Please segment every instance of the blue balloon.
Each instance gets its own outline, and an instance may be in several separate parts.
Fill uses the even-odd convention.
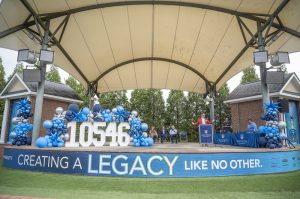
[[[53,124],[53,122],[49,120],[45,120],[43,123],[43,127],[47,129],[48,129],[52,128]]]
[[[99,104],[95,104],[93,107],[93,112],[97,112],[97,113],[101,111],[102,109],[101,105]]]
[[[148,129],[148,125],[146,123],[142,123],[140,127],[143,132],[146,132]]]
[[[40,148],[44,148],[47,147],[47,143],[48,145],[47,140],[45,137],[39,137],[36,141],[36,146]]]
[[[11,132],[9,136],[11,136],[9,137],[13,139],[17,137],[17,133],[15,132]]]
[[[85,113],[83,114],[88,115],[90,112],[89,108],[86,107],[82,109],[82,113]]]
[[[258,130],[260,134],[261,133],[264,133],[265,131],[265,127],[263,126],[259,126]]]
[[[271,149],[273,149],[277,146],[274,144],[270,144],[269,147]]]
[[[76,104],[71,104],[68,106],[68,110],[72,111],[73,112],[78,113],[79,111],[79,106]]]

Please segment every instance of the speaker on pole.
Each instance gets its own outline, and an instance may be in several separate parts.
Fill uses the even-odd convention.
[[[279,112],[282,113],[288,113],[289,111],[289,100],[287,99],[280,99],[278,100],[279,104]]]

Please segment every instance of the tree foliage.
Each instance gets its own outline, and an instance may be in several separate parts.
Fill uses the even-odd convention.
[[[106,108],[111,109],[119,105],[120,105],[124,106],[126,110],[129,110],[130,107],[129,106],[128,97],[127,99],[126,91],[117,91],[113,92],[103,93],[99,94],[99,101],[102,106]]]
[[[131,93],[131,97],[130,101],[131,105],[131,110],[137,110],[139,114],[140,117],[150,126],[154,126],[157,128],[155,129],[160,129],[163,124],[164,126],[165,118],[165,105],[162,94],[162,91],[157,89],[143,89],[139,90],[135,90]]]
[[[53,64],[52,66],[51,64],[50,71],[49,70],[46,74],[46,80],[50,80],[49,81],[61,83],[61,78],[58,70],[57,67],[56,68]]]
[[[169,96],[167,100],[166,111],[167,109],[166,121],[167,125],[174,125],[176,128],[181,129],[183,128],[184,124],[184,110],[185,106],[184,102],[185,98],[183,91],[171,90],[169,94]]]
[[[229,94],[229,89],[227,83],[225,83],[219,90],[216,95],[215,98],[215,127],[216,131],[220,131],[226,118],[228,118],[230,121],[231,119],[230,109],[229,105],[224,103],[224,102],[226,98]]]
[[[13,77],[15,73],[21,73],[23,71],[24,67],[24,66],[22,63],[18,63],[15,67],[13,72],[8,78],[8,83],[9,81],[12,77]]]
[[[0,93],[3,90],[6,84],[5,77],[5,72],[4,67],[2,63],[2,59],[0,56]],[[1,116],[0,117],[2,122],[2,116],[4,109],[4,100],[0,100],[0,114]]]
[[[89,98],[86,94],[86,90],[83,85],[82,85],[75,79],[71,76],[69,76],[67,80],[64,82],[73,89],[83,100],[82,106],[89,106]]]
[[[255,71],[255,68],[252,66],[243,70],[243,75],[240,83],[243,84],[251,82],[258,80],[259,80],[259,78]]]
[[[198,93],[189,92],[187,96],[184,100],[184,112],[183,125],[181,130],[187,132],[189,140],[196,141],[198,138],[198,127],[194,126],[192,123],[192,119],[197,120],[201,115],[203,113],[207,115],[209,114],[209,109],[203,95]]]

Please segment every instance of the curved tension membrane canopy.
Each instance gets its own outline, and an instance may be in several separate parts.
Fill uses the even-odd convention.
[[[167,88],[205,93],[207,86],[214,86],[218,88],[230,78],[245,68],[253,64],[252,54],[256,45],[257,20],[263,24],[271,21],[264,28],[263,32],[269,53],[281,50],[282,51],[294,52],[300,50],[300,1],[294,0],[232,0],[228,1],[220,0],[147,1],[71,0],[20,0],[3,0],[0,6],[0,47],[17,50],[27,48],[38,51],[40,47],[38,39],[43,30],[35,25],[38,17],[42,22],[50,19],[50,32],[55,35],[51,39],[52,48],[55,52],[55,64],[69,73],[77,79],[84,85],[95,85],[98,92],[102,92],[142,88]]]

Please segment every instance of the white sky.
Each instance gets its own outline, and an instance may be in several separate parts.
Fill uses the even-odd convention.
[[[2,58],[2,62],[4,66],[6,75],[6,79],[9,75],[11,75],[17,63],[17,51],[9,50],[8,49],[0,48],[0,57]],[[295,72],[300,78],[300,52],[296,52],[298,53],[294,53],[290,54],[290,64],[287,65],[287,68],[288,72]],[[227,82],[230,90],[231,91],[239,85],[241,77],[242,77],[242,73],[239,73],[233,77]],[[63,81],[67,79],[69,74],[61,69],[60,68],[59,71]],[[169,92],[169,90],[165,89],[163,89],[163,95],[165,100],[167,99]],[[256,71],[259,76],[259,69],[256,65]],[[128,97],[130,97],[130,95],[131,91],[128,92]]]

